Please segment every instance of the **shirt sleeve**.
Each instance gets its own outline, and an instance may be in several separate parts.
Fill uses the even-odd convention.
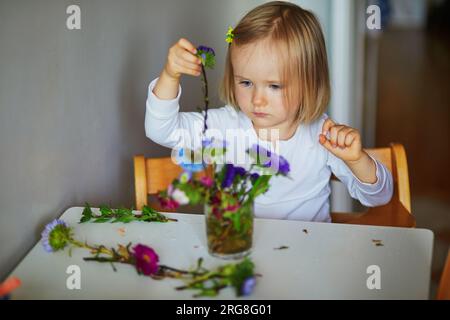
[[[186,147],[195,150],[200,147],[203,136],[204,120],[205,111],[199,112],[179,112],[180,109],[179,102],[182,91],[181,86],[179,86],[178,94],[176,98],[169,100],[164,100],[160,99],[153,93],[153,89],[158,79],[157,77],[150,84],[148,90],[148,97],[146,103],[145,126],[146,136],[155,142],[169,148],[175,148]],[[237,110],[231,106],[227,105],[220,108],[209,108],[207,122],[208,130],[205,135],[208,137],[215,137],[221,140],[225,140],[226,129],[239,127],[239,119]]]
[[[358,179],[344,162],[344,161],[338,158],[328,151],[328,159],[327,164],[335,175],[347,188],[352,198],[359,200],[364,206],[371,207],[383,205],[389,202],[393,194],[393,180],[391,172],[380,162],[370,156],[376,165],[376,173],[377,181],[372,184],[363,182]]]
[[[179,112],[180,107],[179,102],[182,91],[181,86],[179,86],[178,94],[176,98],[169,100],[164,100],[157,97],[153,92],[153,90],[159,78],[155,78],[150,84],[148,90],[148,97],[146,102],[145,125],[146,136],[155,142],[168,148],[183,147],[189,147],[193,149],[201,145],[201,135],[203,127],[203,117],[202,113],[196,112]]]

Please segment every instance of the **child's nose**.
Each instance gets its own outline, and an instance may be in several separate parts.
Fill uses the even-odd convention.
[[[266,104],[266,99],[263,94],[257,92],[253,95],[252,102],[255,107],[264,107]]]

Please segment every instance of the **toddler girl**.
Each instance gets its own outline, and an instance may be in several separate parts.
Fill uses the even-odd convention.
[[[255,143],[277,152],[290,163],[290,179],[280,176],[272,177],[269,191],[255,199],[255,217],[330,222],[330,177],[332,173],[345,184],[351,196],[367,207],[386,204],[391,199],[393,191],[392,175],[387,168],[367,154],[362,148],[360,133],[354,128],[333,122],[325,113],[330,97],[330,89],[327,57],[324,39],[319,22],[313,14],[292,3],[277,1],[258,6],[246,14],[233,30],[233,38],[228,48],[221,94],[226,106],[208,111],[207,127],[226,138],[229,148],[243,142],[242,133],[250,144]],[[169,49],[166,65],[158,78],[150,83],[146,108],[145,127],[147,136],[157,143],[170,148],[183,144],[193,148],[200,145],[203,126],[203,115],[196,112],[179,112],[179,101],[181,93],[180,78],[182,74],[197,76],[201,75],[201,61],[196,55],[196,47],[186,39],[181,39]],[[231,133],[235,139],[227,139]]]

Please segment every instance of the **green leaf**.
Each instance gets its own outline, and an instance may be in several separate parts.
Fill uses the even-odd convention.
[[[79,222],[79,223],[83,223],[88,222],[91,218],[90,217],[82,216]]]
[[[106,206],[101,206],[100,209],[101,215],[99,216],[94,215],[89,205],[87,203],[81,218],[80,223],[86,222],[92,219],[96,219],[92,222],[97,223],[102,223],[106,222],[117,223],[117,222],[128,223],[132,221],[159,222],[166,222],[170,220],[163,215],[148,206],[144,206],[142,211],[142,215],[135,215],[132,209],[124,208],[120,208],[115,210],[111,209]]]
[[[106,217],[99,217],[101,218],[97,218],[92,222],[97,223],[101,223],[106,222],[110,220],[110,218]]]
[[[136,220],[151,222],[151,221],[160,222],[165,222],[169,221],[166,216],[165,216],[161,214],[155,210],[147,206],[144,206],[142,210],[142,216],[141,216]]]
[[[104,205],[101,206],[100,207],[100,211],[102,216],[105,216],[113,214],[113,210],[108,207]]]
[[[119,217],[113,221],[112,221],[113,223],[117,222],[128,223],[137,219],[133,216],[131,215],[123,215]]]
[[[236,294],[239,296],[242,295],[240,291],[243,283],[247,278],[253,276],[254,274],[254,265],[252,261],[248,258],[245,258],[244,260],[236,265],[235,271],[230,277],[231,282],[233,286],[236,290]]]
[[[158,212],[150,207],[145,205],[144,205],[142,209],[142,213],[143,215],[146,214],[144,215],[158,214]]]
[[[185,185],[187,186],[181,191],[185,192],[186,195],[189,199],[189,203],[193,205],[195,205],[199,203],[202,198],[202,196],[201,192],[197,189],[191,189],[193,188],[189,185]],[[181,187],[180,189],[182,189]]]
[[[133,213],[132,209],[122,208],[120,208],[115,211],[115,214],[120,216],[121,215],[132,215]]]
[[[226,211],[223,215],[224,217],[229,219],[231,220],[233,224],[233,228],[238,232],[242,231],[241,230],[241,225],[240,214],[236,212],[234,212]]]
[[[90,220],[93,216],[93,214],[89,204],[87,202],[86,205],[82,213],[82,216],[79,223],[84,223]]]
[[[214,55],[213,55],[209,53],[206,54],[205,67],[208,68],[213,69],[215,66],[215,59]]]
[[[269,184],[268,183],[271,177],[270,175],[262,175],[258,177],[258,178],[255,182],[249,194],[250,198],[254,199],[255,198],[261,194],[265,193],[268,189],[269,188]]]
[[[220,171],[217,175],[218,180],[218,184],[221,185],[221,183],[222,183],[225,176],[226,170],[226,166],[224,165],[222,165],[222,167]]]

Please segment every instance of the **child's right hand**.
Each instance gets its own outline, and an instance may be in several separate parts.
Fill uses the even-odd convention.
[[[185,74],[195,76],[199,76],[201,73],[201,62],[200,58],[196,54],[196,48],[187,40],[181,37],[169,50],[166,64],[164,68],[166,75],[175,80],[179,80],[182,74]]]

